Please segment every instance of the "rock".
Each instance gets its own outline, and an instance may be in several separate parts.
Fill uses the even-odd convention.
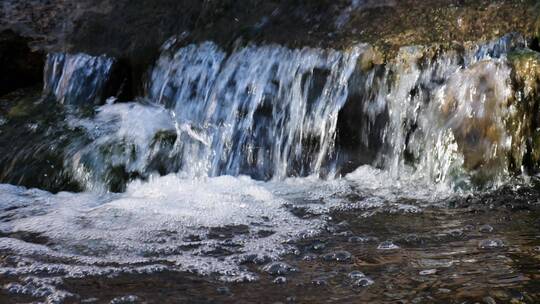
[[[0,65],[2,68],[2,73],[0,73],[0,96],[4,95],[17,89],[39,85],[42,83],[43,70],[44,64],[44,53],[37,51],[33,51],[28,47],[29,39],[23,37],[10,30],[0,31]]]

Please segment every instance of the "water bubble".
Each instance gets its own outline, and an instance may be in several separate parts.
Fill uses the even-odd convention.
[[[352,259],[352,255],[350,252],[346,251],[336,251],[338,252],[329,253],[324,255],[323,258],[325,261],[329,261],[346,262],[351,260]]]
[[[432,275],[437,273],[437,269],[427,269],[429,270],[424,270],[419,272],[419,274],[423,276]]]
[[[374,284],[374,281],[371,279],[367,277],[363,277],[363,278],[358,279],[353,282],[353,286],[358,287],[366,287],[371,285]]]
[[[317,255],[313,254],[308,254],[304,256],[302,260],[307,261],[315,261],[318,257]]]
[[[380,243],[377,249],[382,250],[393,250],[401,248],[395,244],[391,241],[386,241],[381,243]]]
[[[290,273],[291,272],[296,272],[297,270],[293,267],[290,265],[283,262],[273,262],[263,267],[263,271],[267,272],[268,274],[281,276],[282,275],[286,275]]]
[[[367,243],[378,242],[378,238],[374,237],[365,237],[357,236],[353,236],[348,239],[349,244],[350,243]]]
[[[317,251],[321,251],[326,248],[326,244],[325,244],[321,242],[317,242],[311,246],[312,250]]]
[[[479,231],[483,233],[489,233],[493,232],[494,228],[492,226],[485,224],[487,225],[483,225],[479,227]]]
[[[137,303],[141,301],[138,296],[132,295],[126,295],[128,296],[124,296],[116,298],[110,301],[110,304],[116,304],[133,303]]]
[[[312,284],[316,286],[326,286],[328,284],[326,280],[322,278],[317,278],[312,280]]]
[[[363,278],[367,277],[366,276],[363,272],[357,271],[353,271],[348,274],[349,279],[356,280]]]
[[[490,239],[486,240],[483,240],[479,242],[478,247],[481,249],[491,249],[504,247],[505,245],[503,241],[499,239]]]
[[[219,287],[215,290],[219,293],[217,294],[224,295],[230,295],[231,293],[230,289],[228,287],[222,286],[223,287]]]
[[[273,281],[274,284],[286,284],[287,282],[287,278],[282,276],[278,276],[280,277],[276,277]]]

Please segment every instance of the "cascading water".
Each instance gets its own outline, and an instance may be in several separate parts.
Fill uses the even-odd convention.
[[[517,131],[512,121],[522,113],[521,93],[513,81],[513,69],[507,55],[517,49],[527,48],[522,38],[514,34],[480,46],[446,50],[420,46],[401,49],[395,59],[384,65],[365,64],[374,51],[368,45],[358,45],[347,50],[291,49],[276,45],[240,47],[229,54],[212,42],[176,47],[177,41],[169,40],[151,73],[145,96],[133,102],[96,106],[93,116],[72,111],[67,114],[67,127],[85,134],[64,147],[65,164],[87,192],[55,194],[0,184],[0,250],[12,253],[19,264],[0,267],[0,275],[31,277],[42,271],[60,278],[59,284],[50,284],[50,281],[31,281],[42,288],[51,288],[50,294],[68,298],[50,286],[61,284],[61,278],[108,276],[108,278],[128,273],[149,274],[163,271],[195,271],[202,274],[218,274],[222,280],[251,281],[259,277],[241,264],[268,264],[260,270],[273,275],[292,271],[292,268],[271,262],[287,254],[302,255],[306,250],[300,243],[321,233],[346,238],[348,243],[368,243],[378,239],[352,236],[352,231],[340,231],[347,223],[333,223],[334,213],[358,212],[358,218],[366,219],[379,214],[416,214],[458,194],[454,189],[466,189],[474,185],[491,186],[510,180],[510,163],[520,166],[530,146],[526,131]],[[87,55],[48,55],[44,91],[68,106],[97,104],[105,99],[107,83],[115,60]],[[352,260],[346,253],[340,252],[321,258],[338,263]],[[27,294],[35,285],[10,285],[8,289]],[[395,250],[400,247],[389,241],[378,243],[377,250]]]
[[[104,56],[95,57],[84,54],[74,54],[52,53],[47,56],[46,67],[44,73],[44,92],[52,94],[57,98],[60,103],[68,105],[95,105],[100,104],[104,96],[107,82],[109,79],[115,60]]]
[[[347,52],[326,51],[314,49],[292,50],[277,46],[247,47],[234,52],[228,58],[216,45],[205,43],[199,46],[191,45],[170,54],[171,50],[166,50],[153,71],[148,98],[173,110],[177,121],[179,135],[178,148],[181,155],[183,169],[195,175],[214,176],[226,174],[232,175],[247,174],[264,179],[272,177],[282,178],[293,175],[320,174],[325,162],[333,152],[338,112],[347,100],[348,92],[348,81],[355,68],[358,57],[362,51],[362,45]]]
[[[509,103],[512,96],[510,67],[505,58],[510,51],[525,46],[523,39],[516,35],[508,35],[494,42],[461,50],[439,51],[434,48],[411,47],[402,49],[392,63],[365,71],[357,64],[370,48],[366,45],[359,45],[346,52],[312,49],[292,50],[277,46],[247,47],[241,48],[229,55],[210,42],[175,49],[173,39],[166,44],[148,83],[147,105],[107,105],[99,109],[95,121],[72,122],[88,129],[94,140],[82,150],[78,145],[71,153],[76,174],[88,188],[99,188],[121,175],[119,183],[124,183],[132,177],[147,177],[156,173],[163,174],[179,172],[188,177],[201,177],[227,175],[247,175],[260,180],[313,175],[333,178],[342,172],[344,148],[336,144],[340,116],[351,110],[356,115],[348,132],[359,134],[360,139],[354,152],[352,166],[375,165],[388,171],[394,179],[410,177],[445,186],[493,185],[508,178],[506,159],[511,148],[512,136],[508,134],[506,124],[515,110]],[[139,120],[144,120],[151,131],[136,128]]]

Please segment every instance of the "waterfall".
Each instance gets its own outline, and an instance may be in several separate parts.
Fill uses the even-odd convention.
[[[510,134],[507,134],[505,123],[510,117],[512,110],[509,102],[513,94],[511,70],[505,56],[512,50],[525,45],[524,39],[516,35],[508,35],[498,40],[462,50],[451,50],[442,52],[424,47],[409,47],[401,49],[393,64],[387,65],[382,92],[386,98],[386,109],[388,113],[388,123],[384,131],[386,145],[390,148],[384,157],[384,167],[396,177],[400,176],[409,165],[414,168],[415,174],[437,183],[452,183],[461,178],[468,178],[469,172],[478,171],[477,177],[488,174],[492,182],[507,175],[507,153],[510,149]]]
[[[315,49],[292,50],[274,45],[257,47],[250,46],[237,50],[228,56],[211,42],[182,48],[175,52],[165,50],[153,71],[149,91],[149,98],[173,111],[177,120],[179,137],[177,149],[182,156],[182,169],[195,175],[206,175],[210,176],[247,174],[262,179],[321,174],[334,152],[334,143],[338,114],[348,97],[348,83],[364,46],[357,46],[346,52]]]
[[[512,101],[517,91],[512,81],[512,68],[506,56],[514,50],[527,48],[522,36],[511,34],[485,44],[443,49],[439,47],[407,47],[400,49],[396,57],[385,64],[366,68],[361,62],[373,52],[373,48],[361,44],[344,51],[307,48],[291,49],[276,45],[245,46],[228,53],[212,42],[176,47],[174,39],[165,44],[147,83],[147,93],[143,100],[131,105],[106,105],[98,108],[94,121],[82,120],[73,122],[74,126],[85,127],[93,140],[84,147],[70,147],[69,162],[81,181],[91,188],[103,183],[123,184],[134,178],[145,178],[155,174],[180,173],[187,178],[247,175],[259,180],[282,179],[293,176],[315,176],[333,178],[363,165],[377,166],[389,172],[393,179],[412,178],[449,186],[493,185],[508,179],[511,161],[519,167],[526,151],[523,135],[510,131],[509,125],[521,105]],[[67,56],[49,55],[46,86],[55,88],[60,100],[94,100],[103,89],[112,62],[103,57]],[[81,91],[84,82],[89,91]]]
[[[93,105],[100,104],[106,93],[106,86],[112,71],[115,60],[105,56],[99,56],[97,57],[84,54],[75,54],[51,53],[47,57],[44,74],[44,92],[55,96],[60,103],[68,105]]]

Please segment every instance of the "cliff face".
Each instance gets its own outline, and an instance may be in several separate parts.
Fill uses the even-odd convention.
[[[186,42],[213,40],[228,49],[239,42],[277,43],[294,47],[311,46],[345,48],[357,42],[366,42],[374,45],[381,55],[381,61],[386,57],[393,57],[401,45],[434,44],[450,45],[470,41],[488,40],[506,33],[515,31],[532,38],[535,34],[538,6],[536,0],[501,0],[497,1],[473,0],[323,0],[311,1],[289,0],[248,0],[244,1],[226,0],[213,1],[189,0],[32,0],[26,1],[4,0],[0,14],[0,32],[9,29],[28,40],[30,47],[37,51],[62,51],[112,55],[120,59],[132,67],[132,79],[140,89],[141,77],[156,57],[163,42],[174,35],[182,35]]]

